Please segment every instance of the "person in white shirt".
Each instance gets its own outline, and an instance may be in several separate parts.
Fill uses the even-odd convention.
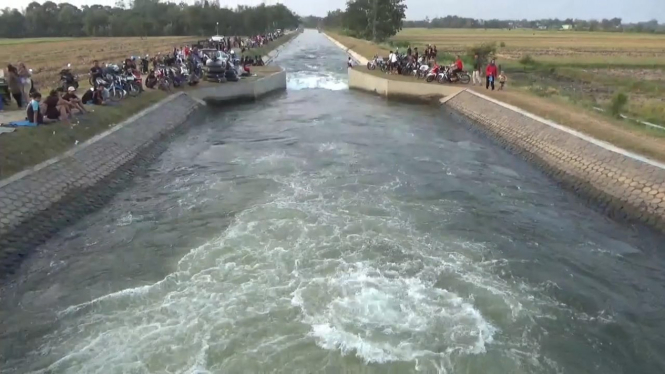
[[[391,61],[392,70],[396,70],[397,68],[397,53],[392,53],[390,63]]]

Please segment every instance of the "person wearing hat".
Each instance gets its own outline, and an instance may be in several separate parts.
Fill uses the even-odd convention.
[[[69,87],[67,91],[68,92],[63,95],[62,99],[69,102],[72,105],[72,109],[80,111],[82,113],[86,113],[88,112],[83,105],[82,101],[77,96],[75,93],[76,89],[73,87]]]

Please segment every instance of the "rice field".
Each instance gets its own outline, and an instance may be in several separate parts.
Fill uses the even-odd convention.
[[[197,37],[118,37],[116,38],[45,38],[23,39],[0,39],[0,63],[4,69],[9,64],[17,65],[20,61],[25,63],[28,68],[33,69],[33,78],[38,87],[52,87],[56,85],[59,79],[59,71],[70,63],[75,74],[87,74],[94,61],[118,63],[122,60],[132,55],[140,55],[170,52],[175,47],[197,40]]]
[[[524,30],[520,29],[510,30],[460,29],[432,29],[411,28],[403,30],[391,40],[401,42],[410,42],[415,45],[435,44],[438,50],[453,53],[464,52],[467,47],[485,42],[495,42],[498,47],[497,53],[500,58],[508,60],[516,60],[528,54],[539,61],[560,65],[604,65],[665,67],[665,35],[628,33],[558,31]]]

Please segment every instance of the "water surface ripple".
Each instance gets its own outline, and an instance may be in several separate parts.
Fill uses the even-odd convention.
[[[283,50],[277,62],[288,70],[288,91],[254,104],[209,111],[206,121],[174,141],[163,155],[108,206],[61,233],[26,262],[14,284],[3,290],[0,302],[0,353],[3,373],[339,373],[661,373],[665,372],[664,269],[661,237],[612,222],[588,208],[530,166],[469,131],[436,108],[391,102],[347,89],[344,53],[314,31],[308,31]]]

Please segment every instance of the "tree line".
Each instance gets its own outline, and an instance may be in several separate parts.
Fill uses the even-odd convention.
[[[0,13],[0,38],[57,37],[178,36],[194,35],[207,36],[216,34],[225,35],[254,35],[279,29],[295,28],[300,24],[299,16],[282,4],[267,6],[263,4],[255,7],[243,6],[233,9],[220,7],[219,0],[208,0],[200,1],[193,5],[168,3],[163,3],[158,0],[135,0],[129,3],[118,0],[114,7],[97,5],[77,7],[68,3],[57,4],[49,0],[41,4],[34,2],[30,3],[25,10],[6,8]]]
[[[567,25],[572,29],[580,31],[635,32],[641,32],[660,33],[665,32],[665,24],[659,24],[656,19],[645,22],[631,23],[624,23],[621,18],[616,17],[611,19],[593,20],[571,19],[573,18],[561,19],[556,18],[552,19],[528,20],[524,19],[520,20],[502,20],[496,19],[484,20],[454,16],[432,18],[431,21],[428,17],[423,20],[407,21],[404,22],[404,27],[431,28],[468,28],[501,29],[527,28],[532,29],[560,29]]]
[[[394,35],[401,30],[407,7],[403,0],[348,0],[346,9],[343,11],[339,9],[334,11],[329,11],[326,17],[318,17],[312,16],[301,18],[304,27],[342,28],[348,35],[364,39],[378,41],[383,41]]]
[[[427,17],[423,20],[403,20],[399,26],[406,28],[465,28],[488,29],[512,29],[517,28],[540,29],[561,29],[565,25],[569,25],[572,29],[580,31],[632,32],[657,33],[665,33],[665,24],[659,24],[657,20],[651,20],[646,22],[628,23],[623,22],[621,18],[617,18],[597,20],[566,19],[516,20],[501,20],[497,19],[485,20],[453,16],[431,18]],[[339,9],[328,13],[325,17],[308,16],[301,19],[305,27],[320,27],[344,29],[350,27],[348,14],[350,7],[343,11]]]

